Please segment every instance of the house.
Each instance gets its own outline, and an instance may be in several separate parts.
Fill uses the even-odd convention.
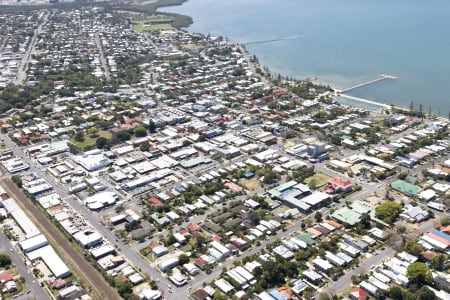
[[[11,273],[7,271],[3,271],[5,272],[0,273],[0,282],[7,282],[13,280],[13,277]]]
[[[328,186],[327,193],[343,193],[348,192],[352,190],[352,182],[349,180],[343,180],[339,178],[330,178],[328,182]]]
[[[202,270],[203,270],[208,266],[208,262],[204,259],[200,257],[196,260],[195,260],[194,264],[199,268]]]
[[[8,292],[12,292],[17,291],[17,286],[15,281],[9,281],[5,283],[5,288],[6,288]]]
[[[423,209],[419,206],[406,205],[403,211],[400,215],[400,217],[412,223],[419,222],[421,222],[425,220],[429,217],[429,212]]]
[[[199,225],[195,223],[190,223],[192,224],[187,225],[188,232],[191,234],[199,234],[201,232],[201,228],[200,225]]]
[[[193,299],[198,300],[205,300],[209,298],[209,294],[203,289],[200,289],[196,291],[192,294]]]
[[[164,205],[164,203],[155,197],[152,197],[148,199],[148,202],[152,204],[155,208],[159,207],[163,207]]]
[[[367,300],[369,295],[369,293],[368,292],[364,290],[359,287],[356,287],[351,291],[349,295],[350,299],[355,300]]]

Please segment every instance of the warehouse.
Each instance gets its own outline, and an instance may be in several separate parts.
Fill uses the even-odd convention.
[[[18,206],[15,200],[11,199],[8,199],[3,201],[3,205],[6,210],[19,226],[24,233],[25,234],[25,238],[30,238],[39,234],[40,234],[40,232],[34,224],[28,217],[23,210],[19,207]]]
[[[40,234],[25,240],[19,243],[20,247],[24,253],[27,253],[48,245],[48,242],[45,236],[41,234]]]
[[[31,252],[27,253],[29,260],[33,262],[37,260],[37,259],[41,259],[56,278],[64,278],[70,276],[71,272],[67,266],[58,255],[54,250],[52,246],[48,245]]]

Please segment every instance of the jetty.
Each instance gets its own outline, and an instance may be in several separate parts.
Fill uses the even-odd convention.
[[[340,93],[342,94],[359,88],[373,84],[374,84],[381,81],[389,79],[397,79],[397,77],[392,75],[381,74],[377,79],[376,79],[358,84],[354,86],[345,89],[339,90],[334,90],[338,93]]]
[[[355,101],[361,102],[369,104],[376,106],[378,106],[389,109],[393,106],[387,104],[374,101],[357,97],[351,96],[344,93],[366,86],[377,83],[378,82],[389,79],[397,79],[397,77],[392,75],[381,74],[377,79],[376,77],[376,79],[361,83],[351,87],[344,89],[340,90],[338,89],[334,89],[334,95],[349,99]]]
[[[247,45],[258,44],[274,42],[293,39],[298,39],[301,37],[297,35],[295,36],[291,36],[287,37],[279,38],[264,40],[254,41],[242,43],[239,44],[241,45]]]

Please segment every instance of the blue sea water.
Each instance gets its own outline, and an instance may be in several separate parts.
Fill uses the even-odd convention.
[[[232,41],[242,43],[296,36],[299,38],[263,43],[247,45],[246,49],[257,55],[261,64],[269,67],[272,72],[299,78],[318,76],[318,82],[325,83],[337,88],[345,88],[377,78],[381,74],[389,74],[397,76],[398,80],[387,80],[349,92],[350,95],[403,107],[408,107],[412,101],[417,109],[421,103],[425,112],[431,107],[432,111],[447,117],[450,110],[450,96],[448,92],[450,85],[450,1],[446,0],[421,1],[416,0],[205,0],[190,0],[181,6],[167,7],[160,10],[190,15],[195,22],[187,29],[192,32],[226,36]]]

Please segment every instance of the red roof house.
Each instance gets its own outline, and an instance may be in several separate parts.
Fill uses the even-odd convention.
[[[154,207],[163,207],[164,205],[164,203],[158,199],[154,197],[152,197],[149,199],[147,200],[152,204],[153,204]]]
[[[3,283],[13,280],[13,278],[12,274],[7,271],[6,271],[2,273],[0,273],[0,282],[4,282]]]
[[[328,184],[329,190],[328,188],[327,192],[335,193],[346,192],[351,191],[352,187],[352,182],[348,180],[343,180],[339,178],[331,178],[330,180],[329,178]]]
[[[199,225],[195,223],[190,223],[192,224],[187,225],[187,230],[188,228],[189,233],[194,234],[199,234],[201,232],[201,228],[200,225]]]
[[[367,300],[369,295],[368,292],[358,287],[351,291],[349,295],[352,300]]]

